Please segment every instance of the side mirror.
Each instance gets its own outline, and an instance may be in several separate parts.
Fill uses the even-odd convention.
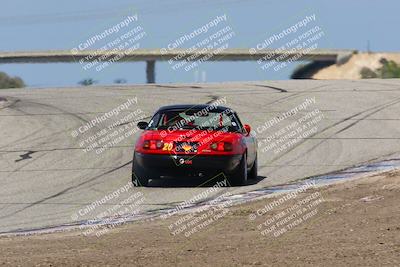
[[[246,136],[248,136],[250,134],[251,130],[251,129],[250,125],[246,124],[245,123],[244,127],[246,131]]]
[[[144,130],[146,127],[147,129],[148,123],[146,122],[140,121],[142,122],[138,122],[137,125],[138,128]]]

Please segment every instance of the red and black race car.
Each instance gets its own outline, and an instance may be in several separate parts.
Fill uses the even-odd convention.
[[[244,185],[248,178],[257,178],[257,145],[256,138],[250,134],[251,129],[249,125],[242,125],[236,113],[231,108],[213,105],[174,105],[161,107],[155,114],[149,122],[139,122],[138,127],[144,130],[136,142],[133,159],[132,176],[132,182],[137,186],[147,186],[150,179],[159,179],[164,177],[191,176],[204,177],[213,177],[222,174],[226,177],[231,185]]]

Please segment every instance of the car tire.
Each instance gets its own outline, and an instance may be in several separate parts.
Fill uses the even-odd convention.
[[[252,167],[250,170],[249,175],[248,173],[248,178],[252,179],[256,179],[258,176],[258,166],[257,153]]]
[[[149,178],[149,174],[141,167],[136,162],[135,157],[133,157],[132,170],[132,182],[135,187],[143,187],[148,186]]]
[[[248,172],[246,158],[246,154],[243,154],[242,158],[234,173],[231,176],[231,181],[232,185],[236,186],[245,185],[247,181],[247,174]]]

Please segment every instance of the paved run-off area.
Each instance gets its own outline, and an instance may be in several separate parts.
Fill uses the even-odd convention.
[[[130,196],[133,191],[141,192],[144,200],[139,206],[141,211],[172,207],[205,191],[207,187],[198,187],[201,181],[175,179],[150,183],[149,188],[137,188],[124,192],[118,189],[130,183],[133,148],[137,135],[124,134],[133,129],[128,122],[115,128],[127,127],[125,132],[121,131],[123,138],[112,137],[114,144],[98,155],[95,150],[84,152],[81,146],[82,141],[101,135],[103,129],[130,114],[149,117],[159,106],[180,103],[209,103],[220,100],[226,101],[226,105],[237,111],[243,123],[251,124],[259,142],[259,179],[244,187],[221,188],[212,193],[209,198],[227,191],[238,193],[272,185],[280,184],[310,176],[345,168],[365,161],[394,156],[400,149],[400,80],[322,81],[303,80],[299,81],[276,81],[209,84],[116,86],[102,87],[0,90],[0,233],[64,224],[94,217]],[[127,109],[75,137],[72,133],[95,118],[101,116],[130,100],[136,99]],[[305,111],[301,109],[271,127],[262,128],[272,119],[305,103],[310,103]],[[88,211],[88,205],[118,191],[118,196]],[[292,135],[288,129],[297,121],[303,132]],[[279,148],[264,149],[274,142]],[[315,110],[311,117],[303,117]],[[137,116],[131,117],[129,121],[135,121]]]

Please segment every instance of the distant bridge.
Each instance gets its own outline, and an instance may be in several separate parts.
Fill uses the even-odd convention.
[[[85,63],[100,61],[106,62],[113,58],[118,58],[117,62],[146,61],[146,71],[147,83],[155,83],[155,62],[172,60],[177,61],[241,61],[256,61],[260,59],[266,60],[289,61],[315,61],[336,62],[348,58],[353,54],[357,53],[357,50],[316,49],[310,51],[306,50],[298,50],[294,51],[290,50],[285,51],[272,49],[266,49],[254,51],[245,48],[243,49],[232,49],[200,51],[189,51],[186,49],[178,49],[163,51],[159,49],[146,49],[111,51],[89,50],[71,52],[70,50],[29,51],[0,52],[0,64],[15,63],[79,63],[82,59]]]

